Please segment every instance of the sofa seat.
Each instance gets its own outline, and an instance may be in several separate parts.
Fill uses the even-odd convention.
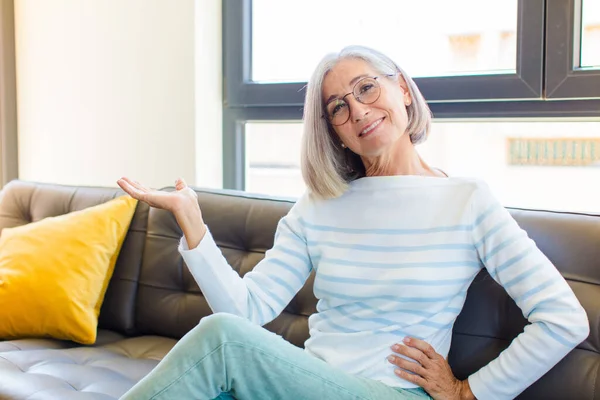
[[[36,400],[49,399],[98,400],[117,399],[150,371],[175,344],[176,340],[158,336],[143,336],[127,338],[110,331],[105,331],[98,335],[98,342],[92,346],[83,346],[67,342],[45,339],[30,339],[0,342],[0,399],[25,399]]]
[[[11,351],[16,351],[42,349],[65,349],[80,346],[79,344],[72,342],[52,339],[32,338],[25,339],[0,341],[0,353]],[[110,330],[102,329],[98,330],[96,343],[92,346],[99,346],[118,341],[126,338],[123,335]]]

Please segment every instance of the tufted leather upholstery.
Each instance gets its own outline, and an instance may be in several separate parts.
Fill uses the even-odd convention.
[[[176,250],[181,233],[171,214],[139,204],[101,309],[98,340],[92,347],[47,339],[25,339],[0,342],[0,399],[116,399],[149,371],[180,338],[211,310]],[[588,313],[592,330],[589,338],[520,397],[526,399],[600,399],[600,389],[596,389],[600,365],[600,216],[521,210],[510,211],[568,280]],[[272,245],[276,223],[292,206],[292,201],[249,195],[240,192],[197,190],[203,215],[224,255],[235,270],[242,275],[251,270]],[[521,331],[526,322],[516,305],[486,272],[482,272],[470,288],[466,304],[456,324],[449,360],[457,376],[465,377],[491,360]],[[122,193],[119,189],[105,188],[71,187],[15,181],[6,186],[0,193],[0,229],[70,212],[104,202]],[[307,317],[317,310],[311,278],[278,318],[265,327],[301,347],[308,336]]]
[[[9,382],[2,386],[0,397],[14,399],[109,399],[118,398],[151,370],[175,344],[176,340],[160,337],[142,336],[86,347],[67,346],[60,350],[53,348],[43,348],[6,351],[0,353],[0,371],[2,375],[0,382]]]

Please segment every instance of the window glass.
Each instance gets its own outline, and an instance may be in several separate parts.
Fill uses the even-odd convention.
[[[516,69],[517,0],[425,0],[421,1],[407,0],[306,0],[293,2],[277,0],[252,0],[252,77],[253,81],[282,82],[303,82],[308,80],[310,74],[320,59],[326,54],[352,44],[365,45],[379,50],[393,59],[413,77],[433,76],[514,73]]]
[[[587,67],[600,68],[600,0],[582,0],[581,47],[581,58],[580,63],[581,67]]]

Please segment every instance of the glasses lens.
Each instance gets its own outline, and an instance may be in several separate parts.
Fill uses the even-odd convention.
[[[357,83],[354,89],[354,95],[357,100],[364,104],[370,104],[376,101],[380,94],[380,87],[376,80],[371,78],[365,78]]]
[[[327,115],[330,122],[334,125],[340,125],[344,124],[347,120],[349,115],[349,109],[348,105],[345,101],[340,99],[336,99],[331,102],[327,105]]]

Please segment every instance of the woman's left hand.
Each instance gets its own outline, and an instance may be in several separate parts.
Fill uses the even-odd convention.
[[[404,345],[398,344],[392,346],[392,350],[397,353],[416,361],[415,362],[393,355],[388,358],[390,362],[398,367],[395,372],[398,376],[423,388],[433,399],[442,400],[476,399],[471,391],[467,381],[461,381],[455,378],[449,365],[445,358],[436,352],[431,345],[424,341],[413,338],[404,338]]]

